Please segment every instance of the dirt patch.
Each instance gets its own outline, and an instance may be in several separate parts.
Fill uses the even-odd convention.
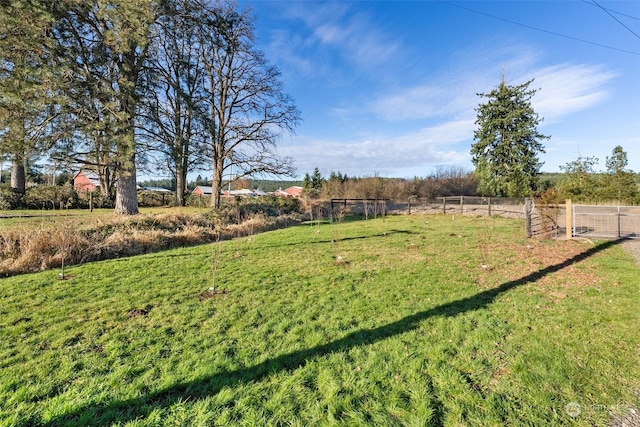
[[[640,411],[635,405],[631,405],[628,412],[623,416],[614,416],[614,420],[611,424],[612,427],[640,427]]]
[[[204,291],[199,294],[199,298],[201,302],[207,300],[224,295],[228,293],[228,289],[220,289],[218,290],[210,290]]]
[[[134,310],[129,310],[126,314],[127,317],[130,318],[138,317],[142,316],[146,316],[148,313],[148,311],[144,309],[132,309]]]
[[[101,345],[92,345],[88,350],[89,352],[101,354],[104,353],[104,347]]]

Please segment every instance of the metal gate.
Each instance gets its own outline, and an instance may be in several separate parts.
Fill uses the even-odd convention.
[[[572,205],[572,236],[576,237],[627,238],[640,238],[640,207],[636,206],[602,206]]]

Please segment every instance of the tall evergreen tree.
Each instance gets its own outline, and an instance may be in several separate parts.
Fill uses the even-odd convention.
[[[74,83],[66,88],[69,96],[76,96],[76,100],[87,95],[102,119],[99,123],[98,135],[104,138],[105,144],[113,144],[114,154],[112,161],[115,167],[117,183],[115,199],[115,212],[119,214],[138,214],[136,171],[136,149],[135,127],[143,78],[144,65],[148,55],[151,28],[157,16],[156,2],[152,0],[47,0],[47,4],[55,15],[54,35],[60,47],[60,55],[70,66],[70,74]],[[79,101],[75,113],[76,117],[86,117],[85,104]]]
[[[537,91],[529,88],[533,80],[514,86],[506,84],[503,77],[498,87],[487,94],[479,93],[480,97],[487,98],[487,102],[482,104],[476,109],[478,129],[474,133],[474,143],[471,149],[472,160],[476,168],[476,173],[479,179],[479,191],[483,194],[491,196],[521,197],[528,196],[537,188],[538,178],[541,165],[538,155],[545,152],[542,141],[549,138],[537,131],[537,127],[542,120],[531,106],[531,99]]]
[[[322,188],[322,186],[325,181],[318,167],[315,167],[312,175],[311,176],[311,185],[313,189],[319,192]]]
[[[51,124],[56,115],[56,103],[53,99],[57,96],[56,85],[60,79],[52,62],[51,46],[49,42],[48,34],[53,23],[51,15],[42,7],[41,2],[29,0],[15,0],[0,2],[0,154],[9,156],[11,163],[11,186],[17,193],[24,193],[26,185],[26,164],[35,153],[46,150],[45,138],[51,131]]]

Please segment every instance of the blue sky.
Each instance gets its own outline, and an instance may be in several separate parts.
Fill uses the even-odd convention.
[[[531,87],[539,90],[532,102],[537,113],[545,119],[538,129],[552,138],[545,142],[546,153],[541,155],[542,171],[553,172],[580,155],[599,157],[598,170],[605,170],[605,161],[617,144],[628,152],[629,168],[640,173],[640,1],[572,1],[454,1],[450,2],[428,1],[240,1],[240,7],[251,7],[256,15],[256,44],[281,71],[286,92],[293,96],[304,118],[294,135],[284,135],[277,146],[279,154],[293,157],[300,177],[317,166],[326,177],[333,170],[352,176],[425,177],[441,167],[455,166],[473,170],[470,153],[480,92],[488,92],[499,84],[503,70],[507,84],[519,84],[535,77]]]

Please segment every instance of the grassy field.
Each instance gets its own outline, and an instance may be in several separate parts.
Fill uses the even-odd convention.
[[[606,425],[640,401],[640,355],[639,268],[616,242],[541,241],[524,239],[522,220],[435,215],[431,216],[401,216],[327,224],[308,224],[219,243],[76,266],[67,270],[67,280],[58,280],[57,270],[0,279],[0,426],[115,425],[141,426],[280,425],[407,425],[414,426],[513,425]]]
[[[93,211],[76,209],[70,210],[15,210],[7,211],[0,210],[0,231],[4,231],[16,228],[47,226],[53,224],[70,224],[76,227],[110,219],[116,217],[114,213],[114,209],[94,209]],[[211,210],[207,208],[181,207],[156,207],[154,208],[140,208],[141,215],[147,215],[163,213],[203,213]]]

